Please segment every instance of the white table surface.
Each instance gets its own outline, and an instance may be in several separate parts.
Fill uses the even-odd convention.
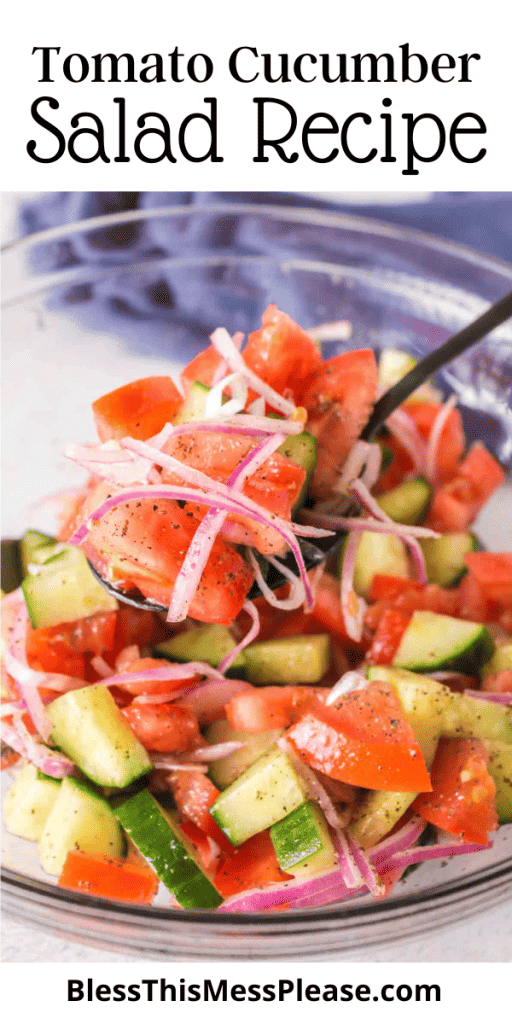
[[[325,963],[335,961],[365,963],[504,963],[512,961],[512,903],[507,903],[462,924],[398,945],[371,950],[366,956],[360,953],[353,957],[325,956]],[[4,918],[2,922],[2,963],[134,963],[137,958],[110,954],[94,948],[67,942],[53,936],[33,930]],[[498,550],[512,550],[512,521],[504,510],[512,507],[512,485],[494,497],[479,524],[478,531],[489,547]],[[2,233],[4,242],[11,237],[15,205],[22,193],[3,195],[2,210]],[[45,493],[37,483],[33,481],[36,494]],[[17,408],[17,418],[23,419],[23,409]],[[4,520],[4,528],[8,529],[10,515],[7,508],[7,524]]]

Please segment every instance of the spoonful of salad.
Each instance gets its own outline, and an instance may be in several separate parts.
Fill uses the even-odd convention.
[[[229,623],[259,593],[281,608],[313,607],[311,571],[333,556],[349,532],[345,553],[348,580],[362,530],[394,533],[404,539],[420,575],[423,567],[418,539],[437,536],[430,526],[397,523],[380,508],[370,491],[380,475],[383,447],[370,439],[396,416],[394,428],[415,463],[421,455],[425,472],[435,473],[436,450],[456,400],[433,403],[434,419],[427,444],[400,405],[438,370],[512,316],[512,292],[422,360],[384,394],[377,398],[377,367],[372,350],[349,351],[324,361],[314,340],[272,305],[264,315],[262,328],[250,336],[242,356],[240,348],[242,337],[218,328],[211,337],[212,344],[181,372],[182,397],[169,378],[146,378],[101,398],[93,407],[102,445],[68,445],[64,453],[87,469],[94,477],[64,540],[82,548],[97,579],[117,599],[137,607],[165,612],[169,621],[181,621],[188,616],[204,621]],[[153,415],[158,404],[153,396],[151,408],[157,433],[136,430],[148,412],[141,398],[148,381],[167,381],[167,397],[160,395],[163,424]],[[289,586],[285,597],[274,593],[286,582]]]

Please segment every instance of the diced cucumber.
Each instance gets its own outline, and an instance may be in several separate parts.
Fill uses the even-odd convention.
[[[216,744],[235,741],[243,742],[244,746],[230,755],[210,763],[209,774],[212,780],[219,789],[224,789],[232,783],[237,777],[264,754],[269,748],[273,746],[283,730],[271,730],[261,733],[249,733],[233,729],[227,719],[221,719],[211,724],[206,731],[206,739],[209,744]]]
[[[210,809],[210,813],[230,841],[236,847],[252,836],[268,828],[285,817],[307,800],[305,787],[293,768],[285,752],[277,748],[272,748],[245,771],[226,789],[222,792]]]
[[[492,658],[482,667],[482,677],[492,674],[496,674],[504,670],[512,670],[512,643],[497,646]]]
[[[57,798],[61,781],[41,774],[33,764],[27,764],[20,772],[6,795],[4,803],[4,817],[6,830],[11,834],[35,841],[39,841],[48,817]]]
[[[338,858],[331,839],[325,817],[319,806],[314,801],[308,801],[271,827],[270,834],[278,862],[283,870],[297,877],[308,877],[337,866]]]
[[[20,554],[23,576],[27,576],[29,564],[42,564],[51,554],[57,543],[56,538],[34,530],[28,529],[20,540]]]
[[[124,857],[126,846],[121,828],[107,801],[93,790],[89,785],[68,775],[61,783],[57,797],[45,825],[39,844],[40,863],[46,872],[52,875],[61,875],[68,852],[78,849],[90,853],[100,853],[114,857]]]
[[[237,644],[228,627],[216,624],[202,624],[175,636],[157,645],[154,649],[155,654],[177,662],[203,661],[217,668],[225,656],[229,654]],[[241,676],[245,668],[245,658],[242,651],[235,659],[229,671],[231,675]]]
[[[429,538],[420,540],[420,544],[424,554],[427,574],[429,582],[445,587],[456,586],[468,569],[463,558],[466,554],[479,548],[479,543],[474,535],[468,532],[445,533],[440,538]]]
[[[20,556],[20,543],[16,540],[4,538],[1,541],[1,584],[2,596],[12,592],[19,586],[23,575]]]
[[[441,732],[445,708],[451,696],[449,689],[436,681],[424,678],[404,670],[377,666],[366,669],[370,681],[381,680],[391,685],[395,691],[422,751],[427,768],[431,767]],[[415,792],[369,791],[362,798],[350,826],[350,831],[358,845],[365,849],[372,847],[384,837],[402,816],[417,796]]]
[[[125,831],[142,855],[151,865],[159,878],[170,891],[181,906],[187,909],[214,909],[220,905],[222,898],[200,866],[190,843],[181,830],[175,817],[158,803],[148,790],[144,789],[120,803],[115,809],[115,813]]]
[[[478,675],[481,666],[488,661],[493,654],[495,645],[486,627],[480,624],[426,611],[415,611],[402,639],[394,658],[393,665],[414,671],[426,673],[443,669],[451,669],[473,675]]]
[[[448,737],[464,737],[485,740],[495,740],[512,744],[512,709],[503,705],[467,695],[453,692],[445,710],[443,718],[442,735]]]
[[[326,634],[288,637],[254,643],[245,648],[246,675],[248,680],[257,684],[271,683],[292,685],[299,684],[313,684],[319,682],[328,670],[330,658],[330,637]]]
[[[145,749],[135,736],[107,688],[101,685],[93,685],[65,693],[48,705],[47,711],[53,724],[52,739],[78,766],[86,776],[99,785],[122,789],[151,769],[152,764]]]
[[[207,397],[211,389],[207,386],[195,380],[191,385],[189,393],[175,419],[175,424],[179,424],[203,420],[205,417],[205,407]]]
[[[317,442],[315,437],[306,431],[304,431],[300,434],[296,435],[289,435],[282,445],[278,448],[278,452],[286,457],[305,470],[306,474],[305,480],[300,492],[292,509],[292,515],[302,506],[308,492],[311,477],[317,462]]]
[[[385,471],[393,461],[395,457],[394,453],[384,442],[380,440],[379,442],[381,449],[382,453],[381,468],[382,475]]]
[[[422,519],[426,512],[432,493],[432,486],[423,478],[418,476],[412,480],[406,481],[376,499],[381,509],[394,521],[405,524],[416,524]]]
[[[496,810],[500,824],[512,822],[512,745],[493,740],[485,740],[484,744],[489,754],[489,763],[488,770],[496,785],[496,793],[495,798]]]
[[[367,598],[370,592],[373,579],[376,574],[387,574],[404,578],[410,578],[409,560],[406,546],[400,538],[391,534],[382,534],[366,531],[361,533],[356,559],[353,579],[355,591],[361,596]],[[338,570],[340,576],[343,570],[343,563],[346,547],[346,540],[340,551]]]
[[[378,364],[378,380],[379,384],[389,387],[397,382],[416,365],[417,360],[407,352],[400,350],[389,348],[384,348],[380,354]]]
[[[82,552],[74,547],[69,547],[45,562],[43,571],[37,575],[29,576],[21,583],[32,626],[36,628],[49,627],[89,616],[98,612],[114,610],[119,606],[116,599],[110,596],[94,577]]]

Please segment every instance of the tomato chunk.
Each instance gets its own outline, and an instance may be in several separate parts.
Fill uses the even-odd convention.
[[[123,714],[131,727],[136,736],[147,750],[169,753],[176,752],[182,752],[193,749],[203,743],[196,717],[190,709],[176,703],[144,704],[137,704],[133,701],[129,706],[123,709]]]
[[[410,622],[412,613],[394,607],[390,607],[385,610],[380,619],[370,650],[367,655],[367,661],[373,665],[388,665],[392,663],[395,654],[400,644],[402,637]]]
[[[27,630],[26,649],[27,661],[30,667],[36,670],[53,673],[60,673],[85,680],[85,657],[83,653],[72,649],[69,645],[67,636],[59,632],[60,627],[51,627],[47,629],[33,629],[29,626]],[[57,631],[54,637],[53,630]]]
[[[225,855],[221,857],[214,879],[214,884],[221,895],[225,898],[252,888],[264,888],[274,883],[288,880],[292,877],[283,871],[279,866],[270,837],[270,832],[268,830],[259,833],[242,844],[229,855]]]
[[[192,822],[210,838],[214,840],[224,853],[231,853],[233,848],[229,841],[209,813],[210,808],[220,794],[220,792],[203,772],[199,771],[195,772],[189,771],[185,772],[175,772],[172,783],[173,796],[177,807],[183,816]]]
[[[438,479],[442,482],[453,476],[456,471],[465,448],[465,438],[461,415],[459,409],[452,409],[445,422],[440,435],[436,451],[436,466]],[[428,440],[435,422],[442,408],[441,404],[413,400],[407,403],[405,409],[416,425],[421,435]]]
[[[208,387],[212,385],[217,370],[222,362],[222,358],[212,344],[193,358],[180,373],[180,377],[186,396],[194,382],[198,382]]]
[[[95,896],[142,904],[152,904],[157,892],[159,883],[158,877],[146,862],[136,855],[131,855],[125,860],[109,858],[100,854],[90,854],[78,849],[68,853],[61,876],[57,882],[60,887]]]
[[[309,384],[314,373],[323,363],[317,344],[288,315],[282,312],[274,305],[270,305],[264,313],[262,319],[262,327],[257,331],[250,334],[243,354],[246,364],[278,393],[283,394],[285,390],[291,391],[297,404],[302,404],[302,397]]]
[[[273,729],[287,728],[300,714],[315,692],[313,688],[302,686],[265,686],[235,695],[226,706],[226,717],[235,730],[252,733],[264,732]]]
[[[419,794],[413,805],[414,810],[427,821],[461,838],[468,843],[487,844],[488,834],[497,828],[497,817],[495,807],[495,784],[488,772],[488,754],[481,741],[468,739],[443,739],[439,742],[432,768],[432,792]]]
[[[128,435],[141,440],[146,440],[160,431],[166,422],[171,422],[183,403],[183,399],[171,378],[164,376],[155,376],[136,380],[103,396],[94,402],[92,408],[99,439],[104,442],[110,439],[120,439]]]
[[[430,780],[421,751],[394,691],[383,683],[371,683],[365,690],[349,693],[334,706],[326,706],[317,698],[307,712],[285,734],[296,750],[310,766],[333,778],[353,785],[371,789],[418,792],[431,790]]]
[[[466,563],[487,597],[492,600],[504,603],[512,603],[512,553],[472,552],[465,556]]]

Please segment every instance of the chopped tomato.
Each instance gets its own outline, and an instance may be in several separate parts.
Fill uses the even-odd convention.
[[[199,432],[171,438],[164,446],[164,452],[193,468],[200,470],[213,479],[226,483],[230,476],[254,445],[254,441],[244,436],[235,434],[223,434],[198,431]],[[243,493],[262,508],[285,519],[290,519],[291,510],[301,490],[305,477],[305,471],[289,459],[275,451],[244,484]],[[245,542],[256,547],[265,555],[282,551],[283,539],[275,530],[243,516],[230,515],[229,522],[241,522],[248,532]],[[179,473],[164,468],[161,479],[165,483],[182,483]]]
[[[208,387],[212,385],[217,370],[223,360],[214,347],[210,345],[193,359],[187,365],[180,373],[180,380],[187,396],[191,386],[194,382],[198,382]]]
[[[289,389],[292,393],[296,404],[303,404],[302,399],[315,371],[321,367],[322,359],[317,344],[288,315],[282,312],[274,305],[270,305],[263,314],[262,321],[263,326],[257,331],[250,334],[243,354],[246,364],[263,380],[280,394]]]
[[[447,418],[441,432],[436,452],[436,459],[437,477],[442,482],[451,478],[457,470],[458,465],[465,448],[465,438],[461,415],[459,409],[452,409]],[[414,422],[423,437],[428,440],[435,422],[442,408],[441,404],[414,400],[413,402],[408,402],[405,407],[408,415]]]
[[[427,821],[461,838],[468,843],[487,844],[488,834],[497,828],[497,817],[495,807],[495,784],[488,771],[488,754],[484,745],[479,740],[442,738],[439,743],[432,768],[432,792],[419,794],[412,808]]]
[[[200,862],[200,866],[207,872],[211,874],[215,870],[220,858],[220,851],[214,844],[206,832],[198,827],[193,821],[186,819],[179,823],[181,830],[191,843]],[[227,842],[224,836],[224,841]]]
[[[495,552],[471,552],[465,556],[465,561],[473,575],[475,577],[487,598],[504,604],[512,603],[512,553],[496,553]]]
[[[17,763],[21,755],[10,748],[3,740],[1,743],[1,749],[0,772],[12,766]]]
[[[137,855],[131,855],[125,860],[110,858],[100,854],[87,853],[81,850],[73,850],[68,853],[62,873],[57,881],[60,887],[94,896],[143,904],[152,904],[157,892],[159,883],[157,875],[145,861]]]
[[[430,780],[421,751],[394,691],[383,683],[370,683],[365,690],[352,692],[339,700],[335,706],[326,706],[317,698],[303,716],[285,734],[296,750],[310,766],[333,778],[353,785],[371,789],[419,792],[431,790]]]
[[[202,771],[193,772],[191,771],[183,772],[174,772],[172,784],[173,795],[177,807],[183,816],[191,821],[219,846],[226,853],[230,853],[234,849],[209,812],[210,808],[220,794],[220,792]]]
[[[146,440],[158,433],[167,422],[172,422],[183,402],[183,398],[170,377],[164,376],[159,377],[155,376],[134,381],[103,396],[94,402],[92,408],[99,439],[103,442],[113,438],[118,440],[128,435],[141,440]]]
[[[85,658],[84,654],[72,649],[64,636],[52,637],[53,629],[59,630],[59,627],[51,627],[47,629],[33,629],[29,626],[27,630],[26,649],[27,661],[30,667],[36,670],[67,675],[81,679],[85,679]]]
[[[282,871],[278,863],[274,848],[270,839],[270,834],[268,830],[257,834],[232,851],[231,855],[222,855],[214,879],[214,884],[221,895],[225,898],[248,889],[257,888],[264,888],[274,883],[286,881],[293,877]]]
[[[428,517],[428,524],[441,532],[454,532],[466,530],[470,526],[489,498],[505,479],[505,474],[499,464],[483,445],[476,443],[472,447],[460,465],[455,476],[441,487],[435,491],[431,504]]]
[[[125,683],[120,679],[118,686],[133,695],[148,694],[163,694],[181,690],[185,687],[192,686],[199,681],[200,677],[189,677],[172,680],[150,680],[142,679],[130,680]],[[138,658],[128,663],[122,671],[132,675],[138,673],[142,676],[147,670],[165,668],[167,663],[164,659],[144,658]]]
[[[88,653],[99,654],[113,649],[117,617],[117,611],[98,612],[88,617],[50,627],[33,630],[31,637],[31,646],[61,644],[68,647],[70,651],[82,654]]]
[[[303,397],[303,403],[309,412],[308,428],[318,439],[318,457],[310,488],[314,497],[328,497],[350,450],[360,435],[369,418],[377,391],[377,367],[373,350],[367,349],[342,353],[324,362],[315,372],[312,383]]]
[[[207,510],[203,506],[166,499],[156,501],[150,499],[128,502],[115,508],[93,527],[83,546],[83,550],[103,575],[110,569],[114,577],[130,586],[137,586],[147,596],[169,605],[175,580],[198,525]],[[240,611],[253,581],[253,574],[243,557],[232,545],[217,536],[190,608],[190,616],[200,621],[230,624]],[[89,514],[113,491],[107,483],[101,482],[88,497],[84,506],[85,515]]]
[[[487,595],[479,582],[472,572],[468,571],[460,582],[458,589],[458,617],[471,621],[484,623],[494,621],[497,617],[497,605]]]
[[[374,665],[388,665],[392,663],[401,641],[402,637],[410,622],[412,613],[389,606],[384,612],[381,617],[370,649],[367,656],[368,663]]]
[[[391,600],[406,591],[412,590],[419,592],[423,589],[423,585],[417,582],[412,580],[385,574],[376,573],[372,580],[369,596],[369,601]]]
[[[264,732],[273,729],[284,729],[291,725],[300,715],[314,693],[314,689],[306,686],[265,686],[235,695],[226,706],[225,711],[229,722],[235,730],[253,733]]]
[[[112,652],[114,661],[122,650],[134,645],[140,648],[150,646],[164,639],[167,631],[157,613],[135,608],[120,601],[117,613],[115,634]]]
[[[169,753],[176,752],[182,752],[193,749],[203,743],[196,717],[190,709],[176,703],[140,704],[133,702],[123,710],[123,714],[138,739],[147,750]]]
[[[504,669],[495,674],[491,674],[484,677],[481,684],[481,689],[486,692],[503,693],[512,693],[512,669]]]
[[[505,480],[506,474],[495,458],[480,442],[476,442],[469,450],[459,468],[460,475],[472,483],[482,505]]]
[[[374,491],[375,494],[382,494],[394,488],[403,482],[407,475],[413,470],[414,466],[413,462],[408,452],[404,449],[395,436],[385,432],[382,436],[383,443],[393,453],[393,459],[384,471],[375,486]]]
[[[340,592],[339,581],[327,573],[324,573],[316,588],[314,607],[310,617],[326,631],[338,638],[344,644],[352,647],[357,646],[348,636],[340,601]]]

